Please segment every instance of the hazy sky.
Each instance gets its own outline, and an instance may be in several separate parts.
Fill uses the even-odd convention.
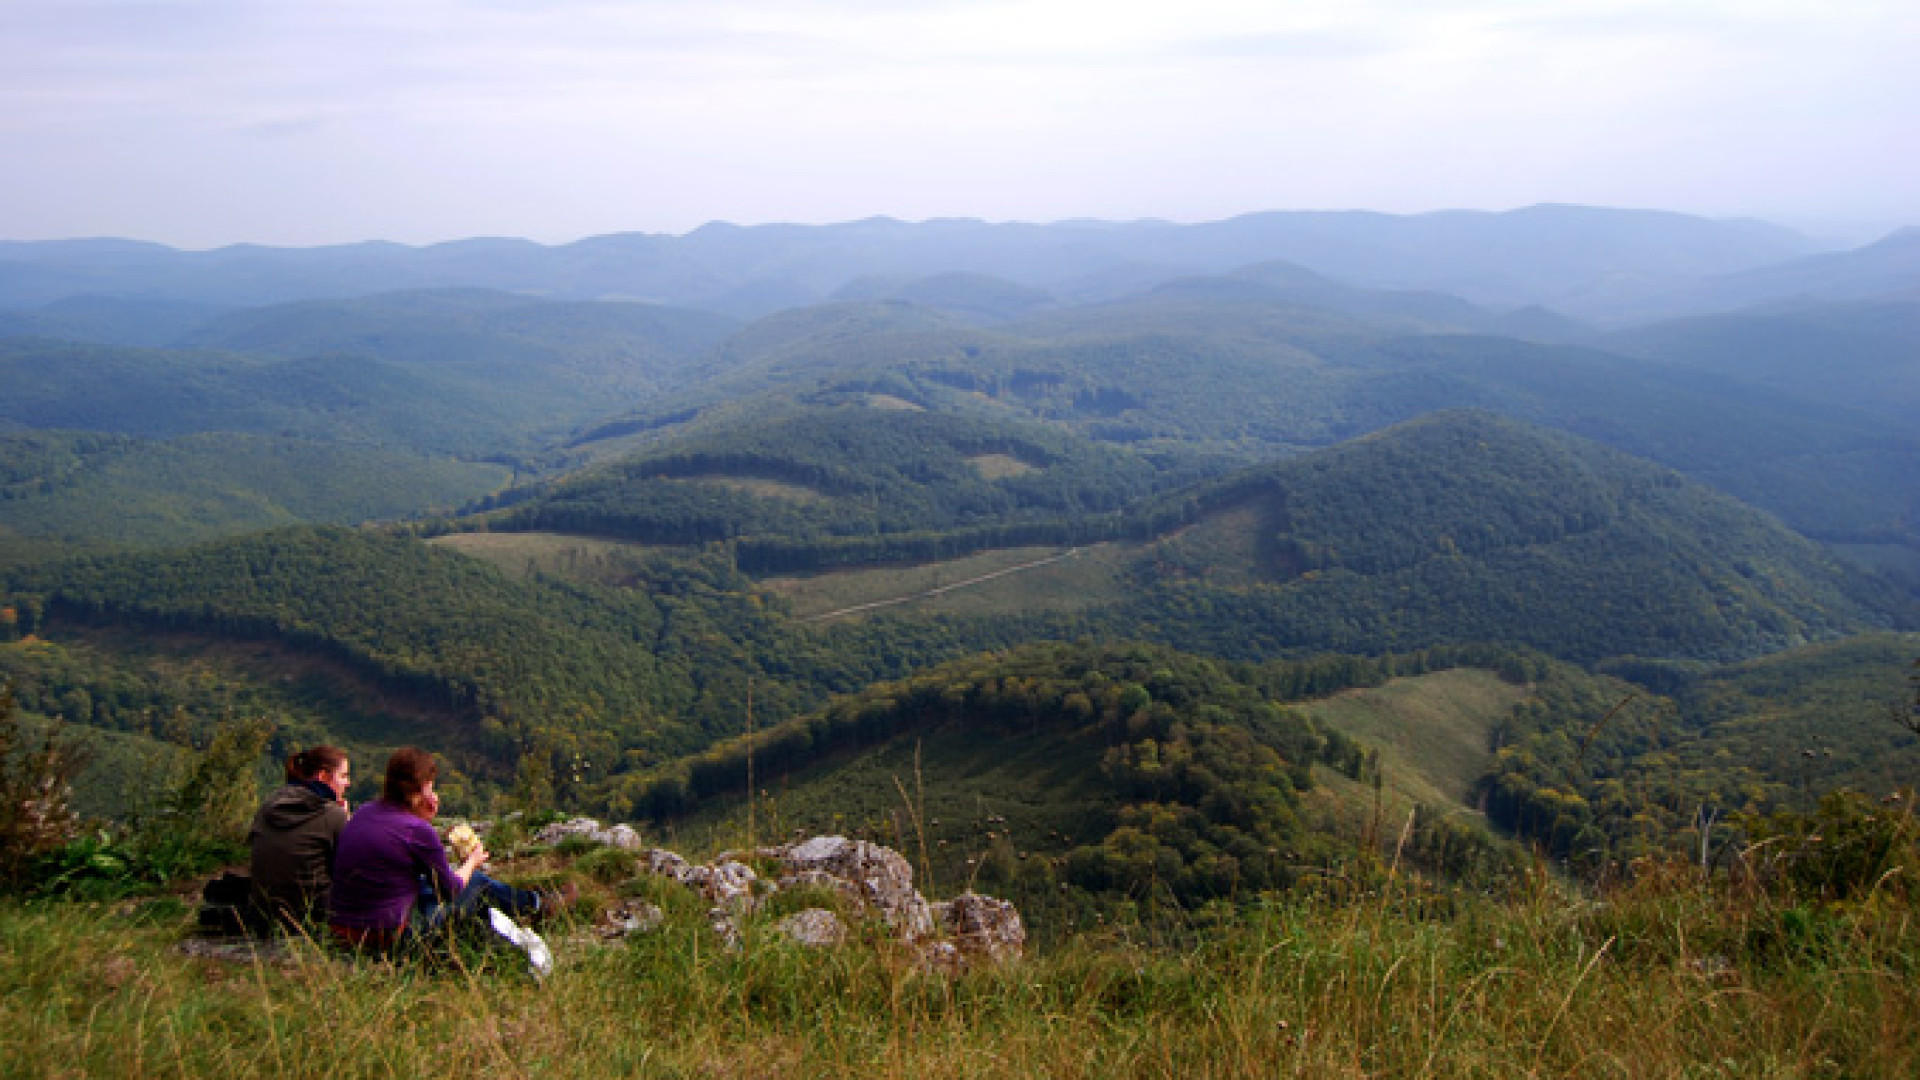
[[[1019,3],[854,0],[0,0],[0,239],[116,234],[199,248],[240,241],[298,245],[379,238],[415,243],[472,235],[516,235],[551,242],[616,231],[682,232],[709,220],[830,222],[877,215],[1043,221],[1070,217],[1212,219],[1264,208],[1501,209],[1547,201],[1659,207],[1805,223],[1920,224],[1920,3],[1915,0],[1432,2],[1409,0],[1025,0]]]

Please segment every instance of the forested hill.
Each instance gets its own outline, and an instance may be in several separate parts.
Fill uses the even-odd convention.
[[[304,522],[351,523],[410,516],[432,507],[450,510],[505,485],[511,471],[496,464],[431,459],[396,448],[275,436],[226,433],[191,434],[165,440],[67,432],[0,433],[0,562],[24,556],[55,557],[108,547],[191,542]]]
[[[1099,443],[1041,424],[922,410],[880,394],[865,394],[840,404],[756,410],[704,426],[665,445],[577,474],[489,523],[494,529],[563,531],[662,543],[688,544],[748,537],[796,540],[909,533],[1066,520],[1089,514],[1115,514],[1138,500],[1221,471],[1225,464],[1190,453],[1150,453]]]
[[[1499,321],[1445,298],[1308,288],[1271,267],[1228,277],[1191,279],[1110,302],[1055,308],[984,328],[906,304],[845,303],[784,312],[749,325],[716,351],[716,377],[593,429],[608,450],[621,435],[669,443],[684,419],[768,402],[887,400],[933,410],[1030,419],[1071,428],[1090,438],[1136,448],[1181,446],[1251,462],[1329,445],[1443,408],[1478,408],[1579,434],[1672,467],[1778,515],[1810,536],[1920,543],[1920,509],[1910,477],[1920,470],[1920,452],[1887,407],[1865,408],[1863,390],[1812,394],[1830,355],[1850,357],[1845,369],[1869,387],[1905,390],[1895,325],[1880,332],[1870,353],[1838,318],[1796,321],[1786,356],[1723,347],[1721,363],[1665,363],[1462,330]],[[1721,338],[1746,343],[1772,333],[1757,315],[1726,319]],[[1750,353],[1767,364],[1740,364]]]
[[[468,719],[471,733],[462,748],[473,761],[508,769],[521,750],[538,743],[568,747],[602,762],[649,760],[697,749],[718,734],[737,730],[737,693],[744,687],[756,636],[767,629],[748,598],[684,565],[674,590],[657,593],[580,589],[544,580],[512,581],[485,564],[411,541],[344,529],[293,529],[194,547],[180,552],[79,560],[17,572],[8,584],[8,606],[28,633],[96,622],[130,623],[157,631],[190,630],[232,639],[281,641],[329,655],[398,690],[417,694]],[[830,679],[810,670],[807,656],[766,647],[759,651],[816,678],[762,683],[762,707],[771,715],[819,699]]]
[[[233,313],[209,321],[165,349],[31,338],[0,338],[0,375],[13,391],[0,400],[0,421],[29,426],[164,437],[189,433],[233,431],[404,446],[424,451],[482,454],[529,448],[690,378],[693,362],[735,327],[731,321],[705,313],[622,303],[566,304],[474,291],[392,294],[347,301],[298,303]]]
[[[1585,662],[1622,654],[1733,659],[1913,618],[1912,597],[1866,577],[1759,512],[1672,472],[1577,438],[1472,411],[1438,414],[1322,451],[1214,482],[1186,498],[1180,514],[1198,521],[1212,508],[1265,499],[1266,582],[1233,588],[1208,582],[1208,565],[1170,542],[1130,608],[1169,639],[1223,655],[1254,657],[1317,645],[1342,651],[1404,650],[1447,641],[1502,640]]]
[[[1372,661],[1349,657],[1255,667],[1225,664],[1169,648],[1135,644],[1043,643],[945,664],[910,679],[873,686],[818,713],[781,724],[660,770],[620,778],[611,786],[614,803],[666,822],[743,803],[751,775],[764,790],[778,791],[783,813],[809,826],[872,829],[895,843],[913,839],[901,822],[901,789],[911,777],[931,869],[941,876],[975,877],[1038,902],[1071,884],[1085,890],[1143,896],[1157,888],[1193,901],[1289,884],[1299,869],[1349,845],[1351,838],[1315,830],[1300,805],[1322,766],[1355,777],[1365,765],[1363,747],[1282,703],[1469,661],[1531,674],[1546,671],[1545,661],[1497,649]],[[1428,853],[1425,832],[1407,852],[1410,861]]]

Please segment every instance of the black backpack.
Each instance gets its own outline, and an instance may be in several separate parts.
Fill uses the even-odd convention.
[[[208,881],[202,891],[202,905],[198,913],[198,925],[204,934],[227,936],[265,936],[270,930],[270,919],[256,904],[250,876],[244,873],[229,871]]]

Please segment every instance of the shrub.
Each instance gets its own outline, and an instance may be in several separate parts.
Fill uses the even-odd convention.
[[[47,733],[37,746],[28,746],[18,718],[10,684],[0,691],[0,888],[17,887],[29,879],[23,872],[40,860],[71,842],[80,833],[80,821],[69,805],[72,777],[86,764],[85,750],[63,738],[58,727]]]
[[[1920,884],[1920,821],[1913,816],[1911,791],[1881,802],[1855,791],[1836,791],[1825,796],[1811,814],[1783,812],[1745,822],[1750,842],[1745,860],[1761,884],[1780,890],[1796,900],[1842,901],[1860,898],[1880,889],[1911,896]]]
[[[581,856],[574,864],[575,870],[602,884],[612,885],[634,876],[638,869],[638,859],[632,852],[612,847],[600,847]]]
[[[70,832],[61,844],[40,851],[25,879],[36,891],[99,899],[129,895],[160,884],[202,874],[225,863],[245,860],[247,831],[259,797],[255,773],[273,729],[266,720],[258,719],[223,725],[176,783],[153,806],[136,812],[127,828],[118,831]]]

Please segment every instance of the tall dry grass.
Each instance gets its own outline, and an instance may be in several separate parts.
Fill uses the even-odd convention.
[[[532,982],[510,956],[484,955],[436,968],[343,960],[317,947],[296,944],[283,963],[235,964],[189,958],[175,950],[184,917],[177,904],[0,906],[0,1071],[9,1076],[354,1077],[358,1076],[965,1077],[1459,1077],[1912,1077],[1920,1074],[1920,933],[1910,904],[1873,898],[1844,908],[1788,906],[1703,886],[1679,873],[1593,903],[1543,884],[1514,900],[1461,900],[1444,919],[1401,909],[1392,899],[1347,906],[1300,900],[1261,905],[1208,928],[1197,946],[1151,944],[1140,927],[1119,925],[1013,965],[952,978],[919,972],[908,955],[878,939],[832,951],[804,951],[754,923],[740,952],[723,951],[693,909],[675,912],[662,930],[617,946],[557,944],[562,966],[544,985]]]

